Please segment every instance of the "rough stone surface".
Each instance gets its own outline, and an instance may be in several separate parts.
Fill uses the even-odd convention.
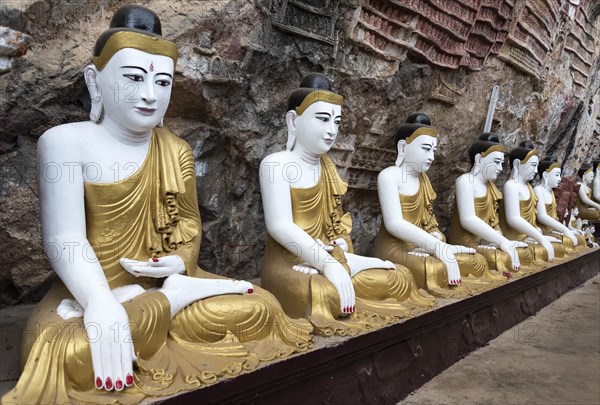
[[[333,155],[352,186],[343,206],[353,214],[355,250],[369,254],[380,223],[379,206],[372,184],[380,164],[373,150],[393,150],[392,135],[396,127],[414,110],[428,112],[441,132],[438,156],[429,173],[438,196],[435,208],[443,231],[448,227],[455,178],[467,169],[466,149],[482,130],[493,84],[502,86],[493,128],[510,148],[527,137],[544,153],[551,152],[566,161],[566,175],[573,175],[581,163],[600,155],[600,144],[597,120],[600,114],[599,7],[591,0],[580,2],[586,24],[576,34],[584,37],[591,30],[593,51],[578,62],[590,80],[581,88],[584,75],[574,73],[574,51],[565,51],[565,43],[577,21],[554,12],[557,0],[537,1],[554,16],[544,43],[549,45],[536,77],[499,56],[506,31],[513,36],[526,7],[525,0],[497,0],[496,12],[505,14],[504,1],[516,4],[496,33],[495,42],[488,44],[484,58],[477,61],[477,34],[464,37],[471,67],[443,68],[421,43],[417,53],[408,48],[389,57],[349,37],[359,9],[369,2],[354,0],[332,1],[236,0],[173,2],[156,0],[135,2],[153,9],[162,19],[164,35],[176,42],[180,50],[171,104],[164,123],[192,145],[195,152],[199,203],[204,226],[200,263],[207,271],[247,279],[259,276],[265,232],[257,175],[259,161],[268,154],[285,148],[285,99],[303,75],[314,70],[326,73],[334,80],[336,89],[345,97],[341,132]],[[43,132],[54,125],[87,119],[89,99],[81,71],[90,60],[94,40],[107,28],[114,10],[130,1],[80,0],[73,2],[39,0],[2,3],[0,24],[32,36],[30,52],[15,61],[11,72],[0,77],[0,220],[0,241],[2,248],[0,271],[0,306],[37,298],[52,275],[41,248],[35,180],[35,142]],[[434,0],[411,1],[407,3],[427,16]],[[486,22],[473,17],[474,28]],[[373,29],[386,33],[383,25]]]
[[[12,69],[13,63],[13,58],[25,55],[29,48],[29,44],[31,40],[30,36],[18,31],[6,27],[0,26],[0,75],[7,73]]]

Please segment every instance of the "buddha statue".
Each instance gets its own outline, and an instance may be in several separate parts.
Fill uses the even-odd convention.
[[[592,195],[595,202],[600,203],[600,161],[596,161],[594,162],[593,163],[594,173],[594,177],[592,185]]]
[[[576,253],[576,246],[580,246],[580,239],[565,225],[559,221],[557,213],[557,204],[553,190],[560,184],[561,178],[561,166],[554,158],[548,157],[539,162],[538,169],[538,173],[541,181],[538,185],[534,187],[534,192],[537,199],[537,222],[544,235],[549,235],[560,239],[566,253],[571,254]]]
[[[189,145],[161,125],[169,103],[178,51],[175,44],[162,38],[159,18],[150,10],[136,6],[126,6],[116,11],[109,27],[97,40],[91,65],[87,66],[84,73],[92,102],[90,121],[61,125],[47,130],[38,141],[38,158],[41,217],[45,251],[59,278],[29,317],[22,347],[23,372],[15,388],[2,398],[2,403],[132,403],[194,389],[254,369],[261,363],[304,351],[311,346],[312,327],[307,321],[288,318],[273,295],[245,281],[230,280],[202,270],[197,265],[201,236],[193,153]]]
[[[525,242],[529,245],[533,254],[534,263],[543,265],[545,261],[553,262],[554,258],[564,256],[564,249],[558,239],[551,236],[544,235],[538,226],[536,216],[537,199],[530,182],[536,176],[539,162],[539,152],[533,148],[533,144],[529,141],[523,141],[509,153],[509,159],[512,170],[510,178],[505,183],[503,189],[504,198],[500,210],[500,226],[507,238]]]
[[[303,78],[298,89],[294,90],[288,98],[286,120],[288,135],[286,150],[267,155],[261,163],[259,175],[266,226],[268,234],[261,276],[262,286],[274,294],[290,316],[307,318],[315,328],[315,332],[324,335],[350,335],[382,326],[432,307],[435,303],[431,297],[421,294],[410,271],[389,261],[354,254],[350,236],[352,225],[350,214],[342,211],[342,199],[347,190],[347,185],[340,177],[334,164],[327,154],[335,142],[341,121],[343,97],[333,92],[331,82],[323,74],[311,73]]]
[[[600,220],[600,203],[595,202],[592,197],[592,184],[594,180],[594,172],[591,165],[585,164],[579,169],[578,173],[581,179],[579,191],[578,190],[577,206],[579,213],[578,217],[582,219],[595,220]]]
[[[417,113],[408,117],[407,122],[399,127],[396,136],[396,142],[398,153],[395,165],[384,169],[378,176],[378,192],[383,218],[375,244],[374,256],[404,265],[413,272],[419,288],[423,288],[432,295],[440,297],[464,297],[493,287],[503,280],[502,275],[491,273],[485,258],[473,249],[462,246],[448,244],[438,225],[432,206],[436,196],[426,173],[432,164],[437,146],[438,131],[430,125],[430,118],[425,114]]]
[[[485,257],[490,268],[508,277],[512,276],[511,272],[518,274],[522,265],[520,256],[523,257],[524,266],[531,264],[532,260],[527,248],[527,244],[522,242],[509,240],[503,235],[499,225],[499,203],[503,196],[494,183],[502,171],[506,149],[500,142],[497,134],[485,133],[471,145],[468,151],[469,158],[472,166],[470,171],[458,177],[456,181],[456,196],[452,214],[452,219],[449,237],[450,243],[474,248],[477,252]]]

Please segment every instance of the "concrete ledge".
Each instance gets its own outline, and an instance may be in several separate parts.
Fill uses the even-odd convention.
[[[349,403],[369,403],[394,404],[472,351],[486,344],[506,330],[534,314],[566,292],[598,274],[600,269],[600,249],[595,249],[570,261],[558,264],[542,271],[510,282],[495,289],[460,301],[446,300],[437,308],[420,316],[365,334],[349,338],[316,338],[315,350],[261,367],[254,371],[220,383],[154,403],[174,404],[299,403],[311,402],[328,404]],[[0,310],[1,345],[0,350],[0,396],[12,388],[18,377],[18,356],[22,329],[32,306],[21,306]]]

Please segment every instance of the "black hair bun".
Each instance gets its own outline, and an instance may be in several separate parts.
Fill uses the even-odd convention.
[[[110,24],[110,28],[129,28],[148,32],[162,37],[162,32],[160,20],[157,14],[147,8],[131,4],[119,8],[114,14]]]

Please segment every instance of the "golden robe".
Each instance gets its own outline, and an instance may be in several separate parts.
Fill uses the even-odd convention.
[[[123,304],[131,323],[132,337],[138,360],[134,365],[134,385],[119,392],[108,392],[95,389],[91,354],[82,318],[64,320],[55,313],[61,299],[73,297],[62,283],[58,280],[33,312],[28,321],[22,349],[23,372],[16,387],[2,398],[2,403],[60,403],[85,402],[110,403],[136,403],[147,397],[160,397],[198,388],[255,368],[262,362],[282,358],[310,348],[312,327],[306,320],[291,320],[284,314],[280,305],[270,293],[255,286],[252,295],[223,295],[200,300],[186,307],[171,319],[169,301],[159,290],[148,291]],[[111,288],[138,283],[145,288],[160,287],[160,279],[133,276],[120,266],[118,259],[124,257],[139,260],[171,254],[177,254],[184,260],[188,276],[204,278],[222,278],[202,270],[197,265],[201,236],[201,225],[196,194],[194,159],[189,145],[165,129],[156,128],[152,136],[147,157],[140,169],[127,179],[111,184],[85,184],[85,207],[88,239],[95,251]]]
[[[485,257],[490,268],[504,274],[507,272],[514,272],[510,255],[498,248],[490,249],[481,247],[482,239],[476,235],[464,229],[461,224],[457,205],[455,199],[453,210],[449,239],[450,243],[474,248],[477,252]],[[493,182],[488,181],[486,185],[487,191],[485,196],[474,198],[475,212],[476,216],[502,235],[502,231],[499,224],[499,204],[503,197],[502,193]],[[527,248],[518,248],[519,260],[523,267],[532,264],[533,260],[532,252]]]
[[[600,220],[600,210],[594,209],[586,204],[582,201],[578,194],[577,198],[576,205],[579,211],[578,218],[592,220],[596,220],[596,221]],[[588,186],[586,194],[593,202],[592,193],[592,189]],[[582,183],[580,187],[585,187]]]
[[[561,233],[556,232],[554,229],[548,226],[538,223],[538,225],[544,234],[545,235],[551,236],[561,240],[566,254],[574,254],[580,251],[588,250],[584,238],[578,238],[578,244],[576,248],[571,239],[567,236]],[[557,212],[557,204],[554,193],[552,191],[552,202],[549,204],[545,204],[546,213],[552,218],[557,221],[561,222],[558,217]],[[583,239],[583,245],[581,245],[581,239]]]
[[[527,181],[527,186],[530,194],[530,198],[526,200],[519,200],[521,217],[533,226],[537,228],[537,202],[538,200],[530,183]],[[527,235],[518,231],[510,226],[506,220],[506,216],[504,204],[501,205],[500,225],[504,232],[505,237],[511,240],[524,241],[527,237]],[[548,253],[544,247],[536,243],[532,243],[528,245],[532,249],[533,255],[533,262],[536,264],[542,264],[548,260]],[[553,248],[554,248],[555,258],[560,258],[565,256],[565,250],[561,243],[552,242]]]
[[[261,276],[262,286],[274,294],[281,303],[286,312],[293,317],[306,317],[314,326],[316,332],[327,336],[334,335],[351,335],[362,331],[387,325],[401,318],[410,316],[434,305],[434,300],[421,294],[418,290],[413,277],[409,270],[402,266],[396,266],[396,270],[380,269],[366,269],[351,277],[356,297],[356,313],[345,317],[341,310],[337,291],[331,282],[321,274],[310,275],[292,270],[293,265],[304,263],[301,258],[292,253],[297,247],[285,248],[269,236],[266,245]],[[321,176],[317,184],[309,188],[290,188],[294,222],[315,240],[319,239],[327,245],[334,240],[342,238],[347,242],[351,254],[353,250],[350,235],[352,225],[350,214],[342,212],[341,200],[347,189],[347,184],[340,178],[335,166],[328,156],[321,156]],[[350,273],[345,254],[338,245],[331,254]]]
[[[404,265],[413,272],[419,288],[423,288],[435,296],[456,298],[468,296],[476,292],[492,288],[504,279],[501,275],[497,275],[490,272],[486,259],[481,254],[459,254],[455,255],[462,276],[463,286],[449,286],[448,281],[447,269],[442,261],[431,255],[419,256],[409,253],[419,246],[413,243],[401,240],[390,234],[382,222],[375,244],[374,256]],[[403,219],[407,221],[429,233],[438,232],[445,239],[438,227],[437,219],[433,213],[432,204],[436,196],[428,177],[424,172],[419,175],[419,190],[413,195],[399,195]]]

